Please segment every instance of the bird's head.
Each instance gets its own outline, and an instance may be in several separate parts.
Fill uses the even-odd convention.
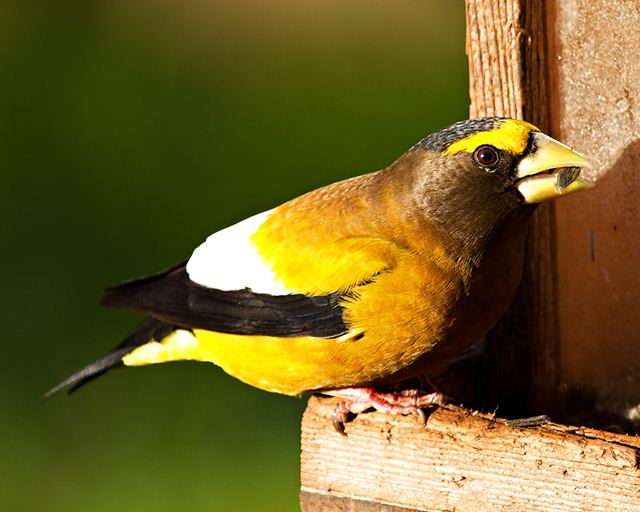
[[[524,121],[494,117],[473,119],[455,123],[428,136],[412,148],[399,162],[405,161],[404,169],[410,168],[413,200],[430,219],[440,224],[450,233],[468,239],[476,239],[486,234],[504,219],[512,217],[514,212],[531,212],[533,205],[591,187],[592,183],[580,175],[590,164],[587,159],[563,144],[542,133],[538,128]]]

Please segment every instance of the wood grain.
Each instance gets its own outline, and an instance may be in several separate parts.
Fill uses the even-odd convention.
[[[549,204],[539,207],[530,226],[527,241],[527,254],[521,287],[517,298],[509,312],[488,336],[488,353],[482,374],[486,380],[479,385],[485,390],[479,404],[486,406],[499,406],[505,414],[520,415],[555,412],[559,373],[558,368],[559,352],[556,310],[555,253],[555,205]],[[548,131],[550,124],[546,33],[545,0],[467,0],[467,50],[469,61],[471,116],[503,116],[524,119]]]
[[[507,427],[503,420],[453,407],[436,409],[428,418],[426,426],[419,424],[417,418],[371,413],[362,414],[346,426],[348,437],[341,436],[332,428],[331,417],[338,399],[312,397],[303,418],[302,429],[301,489],[302,510],[306,512],[362,511],[389,512],[398,510],[475,512],[488,511],[628,511],[640,509],[640,440],[632,437],[553,424],[527,429]]]

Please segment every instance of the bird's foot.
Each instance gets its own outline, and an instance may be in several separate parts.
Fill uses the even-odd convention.
[[[426,393],[417,389],[406,389],[389,392],[383,392],[370,388],[343,388],[323,392],[323,394],[334,396],[344,399],[336,408],[333,415],[333,427],[341,434],[346,436],[344,424],[350,420],[352,415],[356,415],[370,409],[390,414],[415,415],[422,423],[426,423],[426,416],[422,408],[445,404],[445,396],[439,392]]]

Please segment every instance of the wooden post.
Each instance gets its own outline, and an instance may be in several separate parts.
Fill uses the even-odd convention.
[[[592,158],[600,184],[593,190],[538,208],[528,236],[526,263],[520,293],[509,313],[487,337],[487,352],[478,374],[476,404],[509,415],[547,414],[566,421],[628,432],[640,430],[640,156],[640,25],[640,2],[597,0],[467,0],[467,51],[469,56],[471,116],[494,115],[526,119]],[[303,418],[301,500],[304,511],[481,510],[640,511],[639,443],[636,438],[554,424],[527,430],[508,428],[503,421],[455,408],[442,408],[431,414],[425,429],[412,418],[391,417],[377,413],[363,414],[347,426],[348,438],[337,435],[331,428],[332,400],[313,398]]]
[[[527,244],[527,255],[520,292],[511,310],[488,336],[488,352],[484,362],[481,403],[486,407],[499,407],[504,414],[524,416],[539,410],[555,412],[554,406],[559,374],[557,366],[559,349],[556,311],[555,254],[555,203],[540,205],[530,226]],[[548,51],[545,37],[547,20],[544,15],[546,4],[545,0],[467,0],[467,49],[470,73],[471,116],[504,116],[528,120],[546,132],[550,131],[550,104]]]
[[[512,308],[488,336],[487,356],[484,361],[481,404],[487,407],[499,407],[503,414],[525,416],[541,409],[548,414],[555,413],[557,404],[559,344],[556,308],[555,203],[540,205],[529,228],[526,262],[519,294]],[[551,124],[549,77],[549,60],[546,37],[546,0],[467,0],[467,50],[469,61],[471,116],[502,116],[528,120],[549,133]]]

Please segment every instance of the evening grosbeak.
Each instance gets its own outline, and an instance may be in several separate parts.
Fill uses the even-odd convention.
[[[188,261],[156,275],[134,280],[106,290],[100,304],[143,313],[149,317],[106,356],[94,362],[52,389],[47,395],[76,387],[116,366],[135,366],[183,360],[212,362],[236,378],[264,390],[291,395],[310,391],[339,396],[345,400],[335,413],[338,425],[348,412],[360,412],[368,408],[407,413],[440,399],[437,393],[421,396],[411,392],[382,392],[386,386],[410,379],[437,368],[485,334],[503,314],[515,296],[523,265],[525,228],[538,203],[592,186],[580,173],[590,163],[582,156],[523,121],[503,118],[483,118],[461,121],[427,136],[385,169],[320,188],[210,235],[193,253]]]

